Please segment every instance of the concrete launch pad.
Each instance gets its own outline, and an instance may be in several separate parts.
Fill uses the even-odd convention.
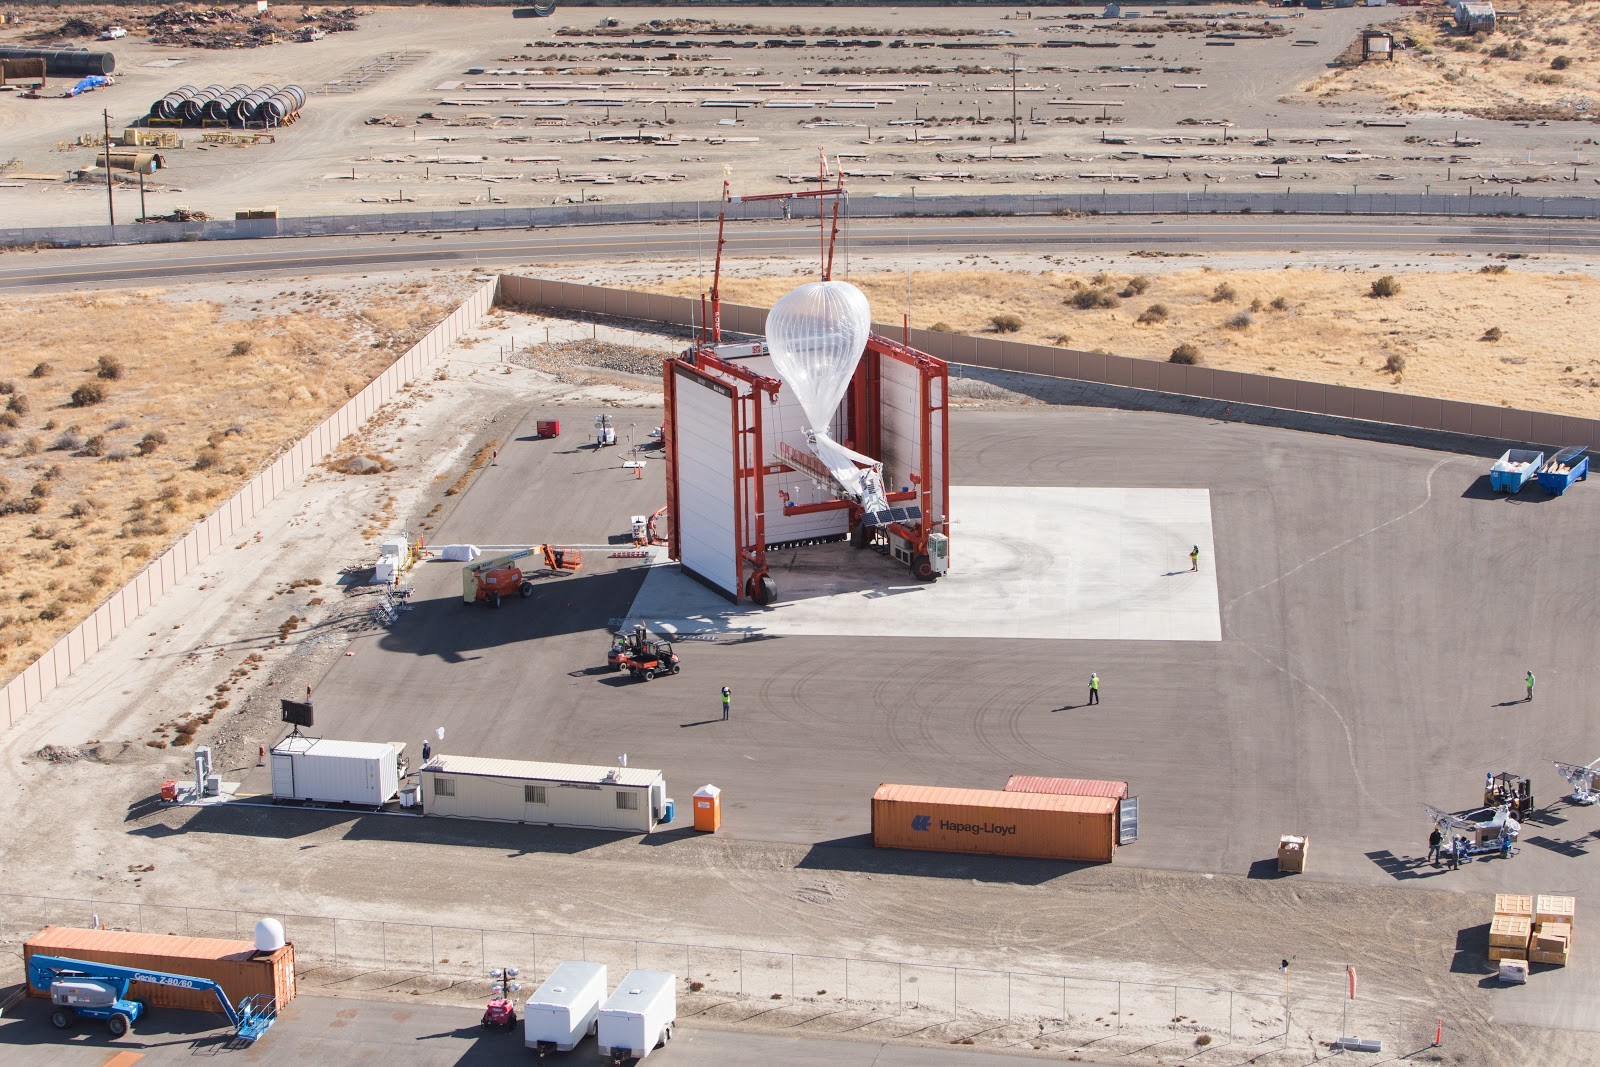
[[[661,633],[792,636],[965,637],[1104,640],[1219,641],[1221,630],[1213,551],[1210,494],[1206,489],[953,486],[951,573],[934,583],[920,583],[889,558],[840,543],[773,552],[769,557],[780,598],[773,606],[734,605],[669,564],[652,568],[627,617]],[[1200,547],[1201,571],[1192,574],[1187,554],[1193,544]]]

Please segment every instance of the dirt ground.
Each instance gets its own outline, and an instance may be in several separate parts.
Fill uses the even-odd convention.
[[[1600,3],[1557,0],[1528,0],[1515,12],[1502,12],[1495,33],[1471,35],[1457,31],[1447,9],[1429,9],[1385,26],[1401,45],[1392,61],[1379,60],[1335,70],[1313,79],[1302,88],[1325,107],[1345,107],[1379,98],[1411,112],[1452,112],[1500,121],[1593,118],[1600,106],[1600,71],[1595,62],[1596,47],[1600,45]]]
[[[1381,94],[1364,91],[1325,101],[1299,88],[1323,75],[1364,27],[1404,18],[1403,8],[1251,9],[1248,20],[1101,20],[1088,8],[1015,12],[997,7],[917,7],[914,20],[890,7],[777,8],[655,29],[651,8],[558,8],[549,19],[514,20],[508,8],[374,8],[353,30],[312,42],[218,51],[159,45],[134,32],[109,46],[118,57],[117,84],[72,98],[0,93],[0,209],[35,224],[98,224],[105,219],[104,189],[92,181],[66,183],[60,176],[90,163],[106,109],[114,131],[145,116],[152,102],[181,85],[300,84],[309,95],[299,122],[252,146],[206,142],[207,130],[185,129],[146,191],[149,215],[190,207],[220,218],[271,204],[284,216],[715,198],[729,165],[739,192],[768,191],[811,182],[820,147],[842,168],[855,196],[892,196],[1093,190],[1454,191],[1502,181],[1570,195],[1592,186],[1585,125],[1540,126],[1462,117],[1454,108],[1413,112],[1400,128]],[[37,10],[36,21],[0,30],[8,42],[62,19],[56,10]],[[1578,92],[1586,66],[1561,72],[1572,84],[1529,89]],[[1017,56],[1017,138],[1012,144],[1011,58]],[[119,219],[135,211],[136,193],[119,193]],[[770,31],[807,47],[766,47]],[[617,17],[621,36],[598,25],[603,17]],[[1242,26],[1245,40],[1213,37]]]
[[[291,286],[238,281],[172,291],[148,289],[0,301],[0,329],[29,341],[0,353],[0,571],[0,674],[12,676],[87,615],[103,596],[122,584],[269,460],[343,403],[427,331],[464,288],[460,279],[423,272],[380,288],[353,277]]]
[[[908,308],[912,325],[1164,360],[1180,345],[1192,345],[1201,364],[1224,369],[1451,399],[1591,416],[1600,410],[1600,365],[1585,341],[1600,280],[1583,272],[1552,273],[1495,260],[1451,271],[1417,270],[1395,275],[1382,269],[1315,269],[1237,270],[1187,267],[1179,260],[1152,270],[1038,271],[979,269],[920,270],[912,275],[857,271],[849,279],[866,291],[878,320],[894,322]],[[781,274],[773,277],[737,277],[723,284],[723,297],[730,302],[767,306],[809,276]],[[680,277],[655,288],[676,295],[699,295],[699,279]],[[1397,281],[1394,296],[1373,297],[1372,287],[1385,277]]]

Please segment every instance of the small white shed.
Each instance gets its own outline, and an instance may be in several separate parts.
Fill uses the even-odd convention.
[[[590,766],[466,756],[437,755],[421,770],[424,812],[429,815],[580,828],[592,828],[648,833],[667,818],[664,776],[659,770],[619,766]]]

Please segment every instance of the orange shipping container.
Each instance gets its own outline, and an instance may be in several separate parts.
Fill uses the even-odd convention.
[[[25,961],[37,953],[215,980],[235,1005],[245,998],[263,993],[272,996],[280,1012],[295,996],[294,952],[292,943],[269,953],[257,953],[252,942],[244,941],[49,926],[24,944]],[[210,1011],[221,1011],[213,994],[134,982],[128,995],[152,1007]],[[30,996],[47,996],[49,991],[30,988]]]
[[[1111,862],[1116,840],[1118,800],[1108,797],[1090,797],[924,786],[885,784],[879,787],[872,799],[872,829],[874,846],[1014,856],[1087,862]]]
[[[1011,775],[1004,788],[1007,792],[1024,792],[1082,796],[1110,797],[1121,800],[1129,796],[1128,782],[1018,775]]]

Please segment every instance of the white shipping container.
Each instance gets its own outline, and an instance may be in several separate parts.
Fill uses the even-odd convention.
[[[629,972],[600,1011],[597,1030],[600,1056],[618,1059],[642,1059],[671,1038],[676,1016],[676,988],[674,975],[661,971],[635,970]]]
[[[524,1008],[525,1047],[542,1051],[570,1052],[590,1033],[595,1031],[600,1010],[606,998],[607,968],[602,964],[577,961],[565,961],[559,965],[528,1000]]]
[[[394,744],[345,741],[291,735],[274,746],[271,752],[272,792],[274,799],[356,804],[377,807],[396,797],[399,785],[398,750]]]

